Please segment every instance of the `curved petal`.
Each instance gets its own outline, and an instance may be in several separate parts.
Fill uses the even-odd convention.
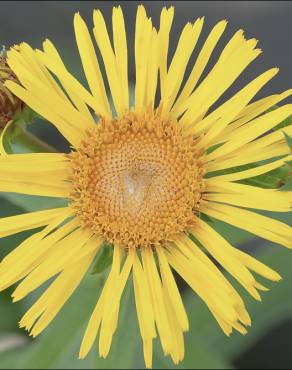
[[[204,202],[201,207],[201,211],[206,214],[217,219],[252,233],[258,236],[292,249],[292,227],[286,224],[268,217],[247,210],[227,205],[210,202]]]
[[[79,52],[85,75],[89,85],[91,91],[94,97],[98,103],[98,114],[107,117],[111,118],[111,111],[108,100],[102,76],[97,58],[91,38],[87,27],[84,21],[81,17],[79,13],[76,13],[74,17],[74,25],[76,40]]]
[[[4,156],[0,156],[0,191],[13,192],[24,194],[39,195],[67,198],[70,191],[70,183],[65,179],[68,177],[70,170],[70,165],[68,160],[65,155],[57,153],[29,153],[27,154],[13,154]]]
[[[91,252],[88,256],[82,258],[78,263],[72,264],[65,268],[49,287],[27,312],[20,321],[20,327],[24,327],[27,331],[33,327],[30,334],[35,337],[45,329],[55,317],[76,289],[88,270],[95,256],[95,252]]]
[[[0,236],[1,238],[18,233],[23,231],[32,229],[47,225],[60,215],[61,215],[63,211],[67,209],[68,208],[57,208],[27,213],[14,216],[4,217],[0,218]]]
[[[247,208],[251,208],[264,210],[278,212],[287,212],[291,211],[291,203],[289,200],[289,192],[283,192],[272,189],[266,189],[237,183],[221,181],[216,179],[211,178],[206,180],[206,191],[208,192],[203,195],[203,199],[216,202],[229,204]]]
[[[197,224],[196,227],[191,230],[191,232],[214,258],[232,275],[238,280],[241,284],[255,299],[260,300],[260,296],[256,288],[256,282],[249,270],[250,269],[272,281],[278,281],[281,279],[279,274],[265,266],[243,252],[239,252],[236,248],[232,247],[225,239],[212,228],[200,219],[196,219]],[[257,266],[253,266],[253,264]]]
[[[271,112],[265,114],[260,117],[255,119],[248,124],[238,128],[233,134],[229,136],[229,140],[224,144],[217,149],[216,149],[211,153],[206,156],[207,161],[217,159],[233,151],[239,149],[243,146],[248,143],[267,132],[273,128],[285,119],[292,114],[292,104],[287,104]]]
[[[292,155],[288,155],[283,158],[264,165],[257,166],[257,167],[246,170],[236,172],[228,174],[224,174],[212,177],[213,180],[218,179],[216,180],[223,181],[236,181],[245,179],[261,175],[271,171],[285,165],[285,163],[292,160]],[[208,170],[208,166],[206,166],[207,168],[207,172]]]
[[[21,44],[18,48],[11,49],[8,53],[7,61],[10,67],[16,75],[21,84],[21,86],[12,81],[6,80],[5,85],[13,94],[17,96],[29,106],[45,118],[49,120],[74,146],[78,146],[87,129],[96,127],[93,118],[79,111],[72,104],[61,88],[52,77],[46,68],[41,62],[37,52],[33,51],[27,44]],[[36,73],[33,67],[35,65],[39,67],[38,73]],[[48,78],[42,78],[43,75],[48,76]],[[29,50],[29,55],[27,55],[27,50]]]

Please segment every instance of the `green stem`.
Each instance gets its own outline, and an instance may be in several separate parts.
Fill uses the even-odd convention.
[[[17,138],[21,143],[21,145],[25,146],[26,148],[31,150],[33,152],[57,152],[57,150],[53,147],[40,139],[33,134],[24,129],[23,129],[21,133]]]

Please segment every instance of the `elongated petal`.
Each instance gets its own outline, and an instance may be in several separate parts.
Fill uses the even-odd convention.
[[[230,136],[228,142],[212,152],[207,157],[208,160],[212,160],[216,159],[225,154],[232,152],[232,150],[237,149],[268,131],[274,127],[285,119],[292,114],[292,104],[288,104],[274,111],[265,114],[249,123],[249,124],[239,128]]]
[[[160,24],[158,36],[159,38],[159,62],[160,82],[161,96],[164,96],[165,84],[168,66],[167,64],[169,44],[169,36],[173,20],[174,14],[174,7],[172,6],[169,8],[164,7],[160,15]]]
[[[33,212],[19,215],[0,218],[0,238],[7,236],[12,235],[16,233],[28,230],[47,225],[61,214],[67,208],[56,208],[52,209]]]
[[[207,116],[200,122],[190,127],[190,132],[197,135],[206,131],[206,134],[199,143],[200,147],[208,147],[221,133],[224,129],[238,114],[249,102],[266,83],[278,73],[278,69],[274,68],[267,71],[259,76],[247,85],[226,102]]]
[[[178,115],[188,109],[181,120],[182,124],[189,126],[195,123],[201,116],[205,112],[206,112],[243,71],[260,53],[260,50],[255,49],[256,41],[252,39],[247,41],[246,42],[240,30],[233,38],[232,38],[223,51],[217,63],[205,79],[190,96],[184,105],[181,105],[180,111],[177,112]],[[228,74],[224,73],[228,69]]]
[[[41,195],[56,197],[68,197],[70,189],[70,184],[65,181],[69,173],[69,164],[64,155],[56,153],[40,154],[16,154],[0,157],[0,191],[15,192],[24,194]]]
[[[147,278],[147,282],[149,285],[154,312],[155,320],[161,341],[163,349],[165,354],[169,354],[171,350],[173,345],[172,340],[169,324],[167,317],[165,303],[163,296],[162,289],[162,284],[155,264],[154,257],[152,251],[144,248],[141,252],[142,256],[143,264]]]
[[[54,249],[52,249],[46,259],[27,276],[18,286],[14,292],[13,295],[15,301],[21,299],[34,290],[50,278],[57,274],[59,272],[63,270],[66,265],[72,258],[89,240],[92,235],[92,233],[79,229],[77,229],[67,236],[55,244]]]
[[[181,85],[183,79],[187,64],[192,53],[196,45],[202,29],[204,19],[199,17],[193,26],[189,23],[185,26],[181,34],[175,53],[173,57],[168,71],[166,77],[162,96],[161,97],[161,102],[164,110],[169,111],[171,108]]]
[[[145,9],[141,4],[137,10],[136,22],[135,43],[135,56],[136,74],[135,97],[135,108],[139,111],[147,109],[147,95],[146,97],[147,89],[147,71],[149,67],[149,62],[151,62],[150,56],[151,48],[151,43],[153,32],[152,22],[150,18],[147,17]]]
[[[112,48],[107,29],[102,13],[98,10],[95,10],[93,14],[94,26],[94,36],[102,56],[114,104],[118,115],[122,115],[128,108],[128,102],[126,96],[126,91],[122,91],[123,87],[125,90],[125,68],[124,66],[127,62],[127,49],[125,49],[126,42],[125,39],[125,34],[123,31],[124,24],[123,23],[123,18],[121,10],[113,10],[113,19],[114,41],[117,54],[122,59],[118,61]],[[121,30],[116,30],[118,26]],[[122,68],[122,72],[118,70]]]
[[[187,315],[185,311],[181,297],[179,292],[174,278],[166,258],[165,253],[162,248],[157,248],[157,253],[159,258],[161,275],[162,275],[162,279],[164,287],[164,290],[167,290],[169,299],[175,309],[175,314],[177,317],[178,323],[183,331],[187,331],[189,327]]]
[[[279,212],[289,212],[291,209],[291,205],[287,196],[287,192],[283,192],[272,189],[264,189],[253,186],[245,185],[243,184],[217,180],[211,178],[206,181],[208,193],[204,194],[204,199],[244,207]]]
[[[79,224],[74,220],[70,221],[63,226],[59,227],[62,223],[68,219],[68,217],[72,216],[72,211],[68,209],[65,209],[58,214],[44,229],[25,240],[16,248],[12,251],[1,261],[0,268],[0,289],[2,290],[13,284],[27,275],[38,265],[46,259],[47,254],[57,241],[74,230]],[[55,230],[58,226],[60,229]]]
[[[283,166],[288,161],[292,160],[292,156],[287,156],[283,158],[272,162],[265,165],[257,166],[257,167],[246,170],[236,172],[229,174],[221,175],[214,177],[213,178],[212,176],[213,180],[217,179],[220,181],[236,181],[253,177],[261,175]]]
[[[228,22],[224,20],[216,24],[210,33],[203,46],[195,63],[186,83],[181,92],[173,108],[174,113],[180,105],[185,102],[192,92],[196,86],[208,62],[213,51],[224,31]]]
[[[255,280],[249,270],[252,264],[245,261],[243,257],[238,258],[238,250],[232,247],[227,241],[208,225],[198,218],[196,228],[192,232],[194,235],[223,267],[233,275],[255,299],[260,300],[260,296],[255,287]],[[268,275],[266,272],[266,267],[261,268],[257,265],[257,273],[271,280],[279,280],[279,275],[275,273]],[[250,256],[250,260],[254,261],[256,260]]]
[[[273,219],[256,213],[232,206],[209,202],[204,204],[201,210],[208,215],[235,226],[248,231],[261,237],[292,249],[292,228],[289,226],[279,221]]]
[[[76,13],[74,19],[74,24],[76,40],[79,51],[80,56],[84,71],[86,77],[91,91],[98,103],[98,114],[107,117],[111,117],[111,112],[105,89],[103,80],[99,65],[88,29],[85,23],[79,14],[80,13]]]
[[[228,126],[223,131],[219,137],[217,142],[215,140],[215,144],[219,142],[228,140],[231,133],[238,128],[242,126],[258,116],[268,111],[268,109],[274,106],[291,95],[292,93],[292,88],[280,94],[273,95],[259,100],[250,104],[243,109],[240,113],[236,120],[234,121]]]
[[[113,261],[110,273],[103,288],[100,296],[98,301],[92,314],[84,335],[79,354],[79,358],[84,358],[90,350],[97,335],[102,319],[105,305],[107,304],[106,301],[111,289],[112,280],[118,276],[120,269],[121,257],[121,253],[120,248],[116,247],[114,251]]]
[[[34,337],[41,333],[50,323],[55,317],[76,289],[84,276],[93,260],[95,253],[92,253],[85,257],[77,263],[71,265],[63,270],[61,273],[50,286],[26,313],[20,321],[20,327],[24,327],[29,330],[34,326],[30,334]],[[34,324],[37,319],[36,325]]]

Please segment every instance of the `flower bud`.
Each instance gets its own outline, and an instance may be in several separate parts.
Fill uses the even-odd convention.
[[[8,80],[17,81],[17,77],[15,75],[9,67],[6,60],[7,56],[6,50],[4,46],[0,52],[0,129],[5,127],[6,124],[12,119],[15,114],[23,108],[24,103],[18,98],[9,91],[4,85],[5,80],[10,79]]]

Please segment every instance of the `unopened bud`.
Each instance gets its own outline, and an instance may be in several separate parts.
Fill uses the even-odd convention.
[[[13,118],[15,114],[23,108],[24,104],[21,100],[11,93],[4,85],[5,80],[18,81],[16,76],[9,67],[6,60],[7,58],[7,54],[5,46],[3,46],[0,52],[0,128],[4,128],[7,123]]]

